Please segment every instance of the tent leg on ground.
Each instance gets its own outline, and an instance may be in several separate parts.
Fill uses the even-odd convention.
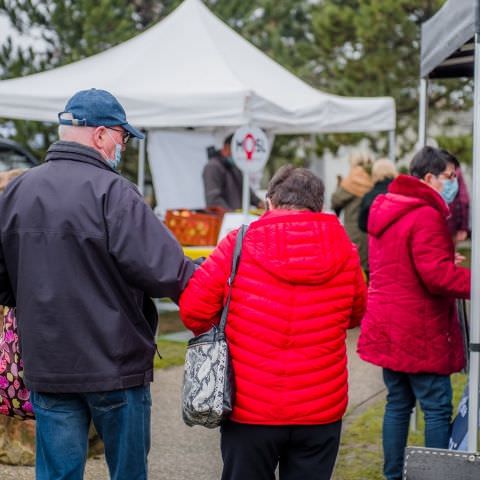
[[[476,33],[475,40],[474,96],[473,149],[473,181],[472,204],[472,287],[471,291],[470,324],[471,354],[470,352],[469,397],[468,448],[470,452],[476,452],[478,448],[478,420],[480,365],[480,352],[478,348],[480,344],[480,254],[479,246],[480,210],[480,36]]]

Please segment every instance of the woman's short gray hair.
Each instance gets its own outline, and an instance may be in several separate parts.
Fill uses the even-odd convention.
[[[269,183],[266,196],[272,203],[275,208],[282,208],[296,210],[302,210],[307,209],[316,212],[322,211],[323,205],[325,188],[321,179],[308,169],[297,167],[290,165],[285,165],[277,171]]]

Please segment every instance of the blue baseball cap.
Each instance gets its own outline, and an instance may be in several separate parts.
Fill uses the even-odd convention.
[[[104,90],[92,88],[92,89],[80,91],[73,95],[67,103],[64,111],[58,114],[58,118],[61,125],[88,126],[92,127],[103,126],[107,127],[120,126],[136,138],[143,139],[144,135],[138,130],[132,126],[127,122],[125,110],[115,97],[110,93]],[[71,114],[72,118],[63,118],[66,113]]]

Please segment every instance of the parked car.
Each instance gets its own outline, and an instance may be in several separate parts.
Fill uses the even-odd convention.
[[[16,169],[27,169],[35,166],[39,164],[39,161],[33,155],[20,145],[17,143],[8,139],[0,138],[0,172]]]

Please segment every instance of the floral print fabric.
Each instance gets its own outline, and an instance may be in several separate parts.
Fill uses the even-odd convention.
[[[20,355],[16,316],[15,315],[15,309],[11,308],[5,307],[3,311],[3,331],[0,337],[0,414],[21,419],[28,419],[35,418],[30,401],[30,394],[23,381],[23,362]]]

